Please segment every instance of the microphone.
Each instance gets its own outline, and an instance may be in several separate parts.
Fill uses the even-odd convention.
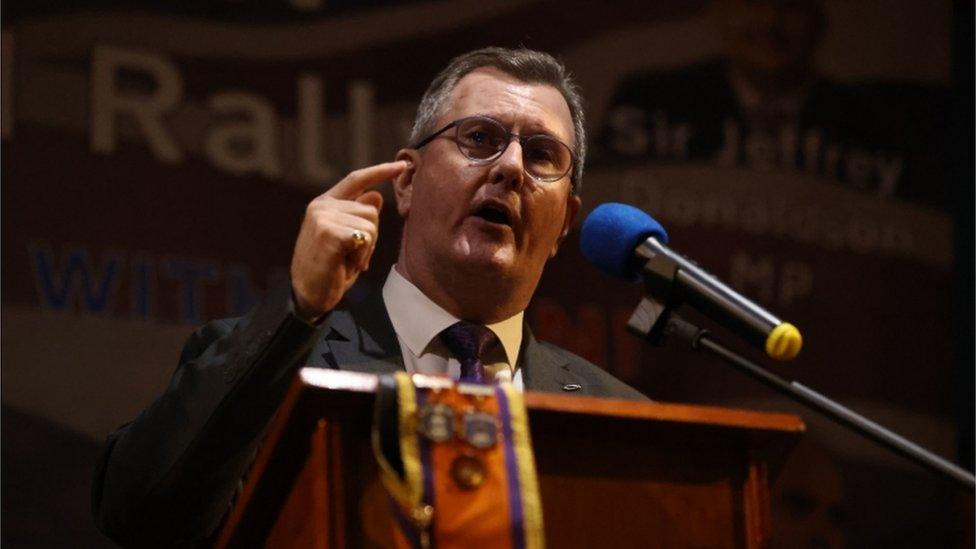
[[[666,246],[669,238],[660,224],[640,209],[622,203],[605,203],[594,209],[582,224],[580,246],[585,258],[607,274],[633,282],[643,277],[649,294],[669,305],[685,302],[715,321],[728,327],[755,345],[765,350],[767,355],[778,360],[790,360],[796,357],[802,346],[802,337],[796,327],[779,319],[755,303],[744,297],[686,258]]]

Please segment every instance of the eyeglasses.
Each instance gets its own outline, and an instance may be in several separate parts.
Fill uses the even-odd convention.
[[[543,182],[554,182],[567,175],[574,165],[575,156],[569,146],[554,138],[544,134],[540,134],[525,136],[512,133],[499,122],[491,118],[480,116],[475,116],[455,120],[410,148],[419,149],[450,129],[455,128],[455,141],[460,152],[468,159],[478,164],[487,164],[499,158],[506,149],[513,138],[518,138],[522,150],[522,159],[525,172],[534,179]]]

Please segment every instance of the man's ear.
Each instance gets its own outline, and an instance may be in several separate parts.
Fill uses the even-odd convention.
[[[554,244],[550,254],[550,258],[555,256],[558,250],[559,246],[568,234],[576,219],[580,211],[582,202],[580,197],[572,193],[568,198],[565,216],[560,235]]]
[[[414,176],[416,172],[416,167],[420,156],[418,151],[414,149],[400,149],[395,156],[395,161],[406,161],[410,165],[398,175],[393,181],[393,185],[398,212],[401,217],[406,218],[410,210]]]

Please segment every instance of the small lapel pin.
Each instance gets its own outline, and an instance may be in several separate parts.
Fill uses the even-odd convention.
[[[578,391],[582,389],[582,386],[578,384],[565,384],[561,389],[567,392],[573,392]]]

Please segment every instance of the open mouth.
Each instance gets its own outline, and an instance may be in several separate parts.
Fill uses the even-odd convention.
[[[512,222],[509,212],[503,207],[497,204],[487,203],[481,206],[474,212],[474,216],[482,219],[490,223],[511,226]]]

